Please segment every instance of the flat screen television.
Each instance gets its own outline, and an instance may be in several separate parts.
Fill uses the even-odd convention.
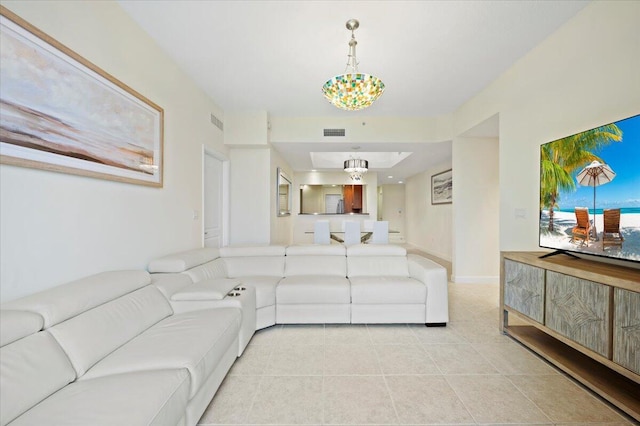
[[[613,258],[640,263],[640,114],[540,145],[540,196],[539,247],[557,250],[552,253],[578,253]]]

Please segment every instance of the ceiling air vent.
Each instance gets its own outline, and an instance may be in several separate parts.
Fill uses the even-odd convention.
[[[341,136],[345,136],[345,129],[324,129],[324,136],[327,137]]]
[[[213,124],[217,127],[222,131],[224,130],[224,126],[222,121],[213,114],[210,115],[210,120],[212,124]]]

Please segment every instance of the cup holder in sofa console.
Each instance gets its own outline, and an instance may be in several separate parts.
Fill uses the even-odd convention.
[[[245,291],[246,289],[246,287],[242,286],[241,286],[234,287],[233,291]]]
[[[228,295],[226,296],[235,297],[242,295],[242,293],[238,291],[232,291],[226,294]]]

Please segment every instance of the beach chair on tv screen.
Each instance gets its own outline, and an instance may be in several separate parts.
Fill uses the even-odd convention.
[[[602,236],[603,252],[606,246],[620,246],[621,248],[624,240],[620,231],[620,209],[605,209],[603,212],[604,227]]]
[[[577,225],[573,227],[572,232],[572,237],[571,242],[578,240],[580,240],[588,246],[591,232],[591,224],[589,218],[589,213],[588,208],[584,207],[575,207],[575,212]]]

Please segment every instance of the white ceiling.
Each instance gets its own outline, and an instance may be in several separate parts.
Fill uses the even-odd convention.
[[[589,1],[515,1],[294,1],[118,0],[122,7],[183,69],[225,112],[266,111],[272,116],[335,116],[433,116],[451,113],[476,94],[585,6]],[[321,87],[327,79],[345,70],[350,33],[344,26],[349,18],[359,19],[360,27],[356,32],[359,69],[383,79],[386,91],[374,105],[363,111],[342,111],[329,104],[322,95]],[[421,147],[379,143],[369,146],[360,143],[362,152],[415,152],[389,170],[404,178],[416,172],[414,168],[406,169],[413,158],[422,171],[442,160],[442,147],[429,146],[428,151]],[[353,144],[331,144],[329,151],[319,144],[280,144],[274,145],[295,170],[312,169],[309,152],[343,151],[348,159]]]

